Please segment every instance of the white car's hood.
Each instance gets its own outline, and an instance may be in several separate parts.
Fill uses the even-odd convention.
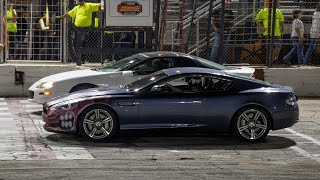
[[[116,74],[120,73],[119,71],[107,72],[98,71],[87,69],[83,69],[85,70],[79,70],[69,71],[61,73],[51,75],[43,78],[39,80],[29,87],[29,90],[33,90],[34,89],[40,84],[44,82],[54,82],[54,83],[62,81],[66,82],[71,81],[75,79],[80,79],[93,77],[97,77],[99,76]]]
[[[118,72],[104,72],[87,69],[83,70],[81,70],[69,71],[52,75],[45,77],[39,80],[38,82],[53,82],[64,81],[70,79],[76,79],[86,77],[101,75],[106,74],[111,74],[120,73]]]
[[[232,69],[225,70],[225,72],[229,73],[234,74],[240,75],[248,77],[252,77],[255,71],[255,69],[250,67],[240,66],[235,66],[233,67],[231,66]]]

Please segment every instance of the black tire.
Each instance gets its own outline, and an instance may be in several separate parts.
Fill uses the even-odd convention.
[[[89,84],[79,84],[81,85],[77,85],[73,87],[70,91],[70,93],[71,93],[87,89],[96,88],[97,86]]]
[[[90,140],[97,141],[99,141],[111,138],[116,132],[118,127],[118,120],[116,115],[111,109],[101,105],[95,105],[89,107],[83,111],[79,117],[79,126],[78,126],[80,134],[84,137]],[[99,114],[97,119],[97,113]]]
[[[265,138],[268,134],[271,128],[271,118],[269,114],[262,108],[254,106],[250,106],[243,108],[236,113],[233,118],[232,129],[233,131],[240,139],[251,142],[255,142],[260,141],[265,139]]]

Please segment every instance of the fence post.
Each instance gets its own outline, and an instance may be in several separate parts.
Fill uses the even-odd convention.
[[[218,52],[220,59],[219,57],[220,61],[219,60],[220,64],[223,64],[224,62],[224,55],[225,57],[224,50],[224,26],[225,28],[224,24],[225,18],[224,14],[225,8],[225,1],[223,0],[221,2],[221,6],[220,23],[220,38],[219,53]]]
[[[68,48],[68,32],[70,31],[67,31],[67,27],[69,26],[67,22],[66,18],[63,18],[61,26],[63,29],[62,28],[62,33],[60,33],[61,38],[62,36],[61,42],[63,42],[62,45],[61,49],[63,54],[62,57],[62,62],[67,63],[68,63],[68,53],[69,55]],[[67,3],[66,0],[64,0],[62,5],[63,11],[62,9],[63,14],[65,14],[67,10],[66,3]],[[63,32],[63,37],[62,35]]]
[[[200,18],[198,13],[197,12],[197,17],[196,32],[196,55],[199,56],[199,43],[200,33],[199,35],[200,31],[199,33]]]
[[[210,57],[210,51],[211,53],[210,44],[210,38],[211,40],[210,36],[212,27],[211,29],[211,23],[212,11],[213,5],[212,5],[214,0],[210,0],[209,11],[209,15],[207,23],[207,35],[206,33],[207,37],[207,59],[211,58]]]
[[[276,14],[277,4],[277,0],[273,0],[272,5],[273,5],[272,10],[272,17],[271,34],[271,44],[270,53],[269,53],[270,55],[269,60],[268,67],[272,67],[273,66],[274,54],[274,46],[275,32],[275,28]]]
[[[161,5],[161,0],[157,0],[156,14],[155,21],[156,25],[155,23],[155,29],[154,33],[156,34],[154,34],[155,40],[155,49],[158,50],[159,50],[159,42],[160,44],[159,36],[160,20],[160,15],[161,9],[160,11]]]
[[[0,38],[0,42],[3,43],[4,47],[5,45],[5,43],[3,38],[3,34],[4,34],[3,30],[2,26],[3,28],[3,22],[1,18],[0,23],[0,27],[1,25],[0,32],[0,36],[1,34]],[[1,7],[0,16],[3,17],[5,17],[2,15],[4,15],[2,10],[4,9],[3,6],[3,1],[1,0],[0,3],[0,9]],[[0,64],[4,63],[3,55],[4,51],[4,48],[0,53]]]
[[[76,31],[76,41],[77,57],[77,66],[81,66],[81,59],[82,53],[80,51],[81,46],[82,48],[81,41],[81,37],[80,33],[81,29],[77,27],[75,27]]]

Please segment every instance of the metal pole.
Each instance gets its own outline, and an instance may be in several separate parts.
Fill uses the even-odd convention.
[[[273,3],[272,19],[271,34],[271,42],[270,55],[268,67],[272,67],[273,66],[274,54],[274,48],[275,32],[275,28],[276,14],[277,4],[277,0],[274,0]]]
[[[161,9],[160,11],[161,5],[161,0],[157,0],[156,14],[155,21],[155,32],[154,30],[155,36],[154,35],[155,39],[155,49],[158,50],[159,46],[159,36],[160,20],[160,15]]]
[[[222,0],[221,2],[221,6],[220,23],[220,38],[219,53],[218,51],[219,56],[217,57],[221,57],[219,59],[220,64],[223,64],[224,62],[224,55],[225,57],[224,50],[224,26],[225,28],[224,24],[225,18],[224,14],[225,10],[225,0]]]
[[[197,12],[197,18],[196,33],[196,55],[199,56],[199,37],[200,39],[199,35],[200,36],[199,32],[199,28],[200,22],[199,15]]]
[[[266,43],[267,42],[266,48],[267,46],[266,53],[266,65],[269,65],[270,63],[270,50],[271,46],[270,45],[270,41],[271,35],[270,37],[271,27],[270,23],[271,21],[271,17],[272,5],[269,0],[268,9],[268,22],[267,33],[268,31],[267,37]]]
[[[196,6],[197,0],[193,0],[193,4],[192,15],[191,19],[190,24],[188,35],[187,40],[185,51],[187,53],[189,52],[189,48],[188,50],[190,44],[191,34],[192,26],[193,28],[194,23],[193,23],[196,10]]]
[[[1,18],[0,23],[0,27],[1,25],[0,32],[0,36],[1,34],[0,38],[0,42],[5,46],[5,43],[3,38],[3,34],[4,34],[3,30],[2,26],[3,28],[3,22]],[[4,5],[2,0],[0,2],[0,9],[1,7],[0,13],[0,17],[4,17],[3,14],[4,16],[3,10],[4,8],[3,7]],[[4,50],[3,49],[0,53],[0,62],[1,64],[4,63],[3,54]]]
[[[207,42],[207,46],[206,44],[207,48],[206,47],[207,51],[207,59],[211,58],[210,57],[210,41],[211,37],[210,39],[211,29],[212,29],[211,26],[212,26],[211,23],[212,11],[213,5],[212,5],[214,0],[210,0],[209,11],[209,15],[207,23],[207,35],[206,33],[207,39],[206,38]]]
[[[185,2],[184,0],[180,0],[180,34],[179,32],[180,36],[180,45],[179,52],[183,52],[184,46],[183,48],[184,44],[184,36],[183,32],[184,33],[183,29],[184,25],[184,2]]]
[[[63,32],[63,38],[62,40],[63,44],[62,49],[63,47],[63,53],[62,62],[67,63],[68,63],[68,51],[67,53],[68,49],[67,47],[68,45],[68,37],[69,39],[68,35],[67,26],[68,26],[66,18],[64,18],[62,22],[61,26],[63,29],[62,34]],[[67,3],[66,0],[64,0],[63,3],[62,8],[63,6],[63,14],[65,14],[67,10],[66,3]]]

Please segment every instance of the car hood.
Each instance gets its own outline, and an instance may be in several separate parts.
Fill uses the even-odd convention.
[[[120,72],[118,71],[105,72],[88,69],[83,69],[85,70],[77,70],[64,72],[56,74],[51,75],[43,78],[38,81],[38,82],[42,83],[43,82],[56,82],[70,79],[74,79],[86,77],[95,76],[106,74],[115,74]]]
[[[228,73],[240,75],[248,77],[252,77],[255,71],[255,69],[250,67],[240,66],[228,66],[229,69],[228,69],[224,71]]]
[[[48,107],[57,104],[62,103],[67,101],[80,99],[82,100],[88,98],[95,97],[95,98],[104,96],[113,95],[123,95],[132,93],[126,90],[119,87],[113,87],[111,88],[96,88],[79,91],[69,94],[53,98],[54,99],[51,99],[45,103],[44,102],[44,107]]]

